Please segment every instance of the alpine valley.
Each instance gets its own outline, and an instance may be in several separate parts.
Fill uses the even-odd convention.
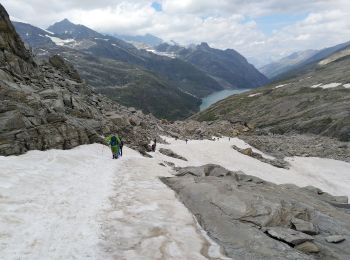
[[[0,259],[131,259],[201,260],[206,259],[349,260],[350,251],[350,43],[346,42],[320,50],[312,49],[299,51],[257,69],[234,49],[213,49],[206,42],[185,46],[165,41],[153,35],[125,35],[117,32],[107,35],[65,19],[50,26],[45,30],[23,22],[12,22],[6,9],[0,3]],[[237,92],[199,111],[202,100],[218,93]],[[162,12],[162,5],[154,1],[152,12]],[[187,1],[195,7],[191,12],[201,9],[198,3]],[[262,7],[252,1],[248,1],[251,6]],[[228,1],[230,7],[235,7],[234,1]]]

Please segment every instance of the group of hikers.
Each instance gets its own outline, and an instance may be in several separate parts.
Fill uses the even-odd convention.
[[[124,143],[121,137],[117,134],[114,133],[109,136],[105,138],[105,140],[106,144],[110,146],[113,158],[114,159],[118,159],[118,158],[123,156],[123,149]],[[156,150],[157,141],[155,138],[151,147],[152,152],[155,152]],[[186,145],[189,139],[185,139]]]
[[[111,148],[113,159],[117,159],[123,155],[123,147],[124,143],[121,137],[120,137],[116,134],[113,133],[113,134],[105,138],[105,141]]]

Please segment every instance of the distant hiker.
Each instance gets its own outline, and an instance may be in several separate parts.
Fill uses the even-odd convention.
[[[229,142],[231,138],[229,136]]]
[[[185,139],[187,145],[188,142],[188,139]]]
[[[154,139],[154,142],[151,147],[153,153],[154,152],[156,151],[156,139]]]
[[[113,133],[112,135],[108,136],[105,140],[108,145],[110,145],[113,157],[113,159],[118,159],[119,153],[120,143],[121,143],[120,139],[117,135]]]
[[[119,150],[119,154],[122,158],[123,152],[123,147],[124,143],[121,137],[120,138]]]

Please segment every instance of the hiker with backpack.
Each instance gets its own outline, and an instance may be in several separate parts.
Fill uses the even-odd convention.
[[[113,159],[118,159],[119,155],[120,144],[121,142],[119,136],[115,134],[111,134],[113,135],[108,136],[105,140],[108,145],[110,145],[113,157]]]

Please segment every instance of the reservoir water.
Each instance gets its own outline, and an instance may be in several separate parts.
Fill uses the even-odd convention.
[[[200,111],[201,111],[207,108],[213,104],[227,97],[232,95],[237,94],[243,93],[248,91],[251,89],[234,89],[230,90],[224,90],[216,92],[202,99],[202,103],[200,107]]]

